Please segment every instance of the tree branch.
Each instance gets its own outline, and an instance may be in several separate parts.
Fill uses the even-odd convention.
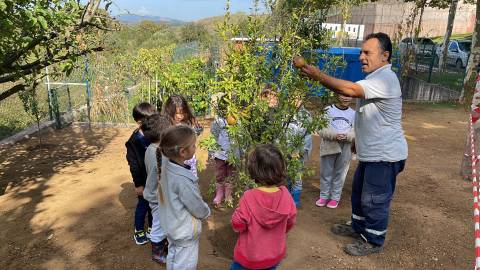
[[[0,70],[6,69],[10,68],[12,64],[16,61],[24,54],[28,51],[32,49],[36,46],[42,42],[46,40],[55,38],[58,34],[57,34],[53,32],[48,35],[50,36],[42,36],[33,40],[26,46],[10,56],[0,65]]]
[[[59,36],[59,33],[55,32],[51,32],[48,34],[34,39],[27,45],[23,48],[14,53],[4,61],[0,65],[0,71],[12,68],[12,64],[19,59],[26,53],[34,48],[42,42],[53,39]],[[91,21],[101,1],[102,0],[91,0],[86,6],[80,22],[74,27],[76,32],[88,26],[91,26],[101,30],[110,31],[114,31],[117,29],[110,29],[97,24],[91,23]]]
[[[1,101],[19,92],[24,91],[29,91],[33,89],[38,86],[41,82],[41,80],[48,74],[42,74],[34,80],[32,84],[26,84],[26,83],[22,81],[22,82],[1,93],[0,94],[0,101]]]
[[[18,67],[17,72],[0,75],[0,83],[3,83],[13,81],[21,77],[32,73],[40,70],[51,65],[65,60],[71,57],[76,57],[81,56],[87,54],[91,52],[95,52],[104,51],[104,47],[97,47],[89,49],[79,51],[81,52],[67,54],[53,59],[47,60],[49,59],[43,60],[38,60],[28,64]]]
[[[18,92],[22,91],[26,89],[27,85],[23,83],[20,83],[1,93],[0,94],[0,101],[1,101]]]
[[[92,19],[95,13],[98,8],[101,1],[102,0],[90,0],[86,6],[86,7],[83,14],[82,15],[81,20],[79,25],[83,25],[90,22]]]
[[[82,25],[87,26],[91,26],[101,30],[108,31],[118,31],[118,29],[108,28],[94,23],[88,22],[86,22]]]

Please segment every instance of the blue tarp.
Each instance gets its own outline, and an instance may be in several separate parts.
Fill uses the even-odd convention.
[[[351,81],[357,81],[361,80],[365,78],[366,74],[361,71],[361,63],[359,59],[360,52],[360,48],[336,48],[334,47],[327,50],[318,50],[316,51],[319,55],[326,54],[326,57],[320,57],[319,63],[317,63],[320,68],[323,68],[325,59],[328,59],[328,56],[342,56],[344,61],[346,62],[346,68],[341,67],[337,68],[332,75],[338,78]]]
[[[355,82],[363,79],[368,75],[362,72],[361,67],[361,63],[359,59],[361,48],[355,47],[332,47],[326,50],[319,49],[314,51],[319,54],[317,66],[332,76],[346,80]],[[338,57],[338,56],[342,57],[344,61],[340,61],[339,66],[335,69],[332,67],[328,67],[328,70],[324,70],[325,64],[334,57]],[[392,69],[398,74],[400,69],[399,56],[395,51],[392,58]],[[322,96],[326,94],[326,89],[323,87],[314,87],[309,84],[312,90],[311,95],[316,96]],[[273,50],[269,48],[267,55],[267,61],[271,60],[273,56]],[[274,81],[279,74],[279,70],[274,70]],[[273,44],[267,44],[267,47],[273,47]]]
[[[325,63],[326,62],[333,57],[341,56],[343,59],[343,63],[334,70],[330,66],[330,70],[326,70],[329,74],[329,75],[346,80],[355,82],[361,80],[365,78],[367,74],[363,73],[361,69],[361,63],[359,59],[360,52],[360,48],[350,47],[333,47],[326,50],[315,50],[319,55],[319,60],[317,65],[320,69],[324,69]],[[325,87],[317,88],[312,88],[312,95],[317,96],[323,96],[325,93]]]

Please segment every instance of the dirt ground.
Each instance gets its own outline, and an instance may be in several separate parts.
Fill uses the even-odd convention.
[[[132,241],[133,216],[136,199],[126,160],[124,143],[132,131],[128,128],[97,128],[93,130],[77,127],[70,127],[63,130],[44,132],[42,145],[35,136],[0,151],[0,269],[165,269],[150,260],[150,245],[138,246]],[[280,269],[468,269],[474,266],[474,249],[471,183],[462,180],[458,174],[465,141],[467,113],[460,107],[418,105],[405,105],[404,124],[409,145],[409,157],[405,171],[399,177],[395,196],[391,209],[391,218],[384,252],[363,258],[351,257],[343,253],[342,248],[350,239],[332,235],[329,230],[334,223],[349,218],[352,174],[356,166],[355,161],[351,165],[343,193],[343,198],[338,209],[316,208],[314,203],[319,194],[318,137],[314,138],[314,157],[309,163],[315,170],[315,176],[306,178],[302,195],[302,206],[299,210],[297,224],[288,236],[287,257],[281,264]],[[230,227],[229,220],[232,210],[214,210],[212,216],[204,224],[198,269],[229,269],[235,237]],[[212,197],[207,194],[208,183],[213,179],[212,166],[200,173],[200,181],[205,199],[210,202]],[[206,160],[205,151],[199,151],[198,159]]]

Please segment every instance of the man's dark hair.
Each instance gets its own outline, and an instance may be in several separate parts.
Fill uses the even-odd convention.
[[[248,156],[247,166],[250,176],[254,179],[255,183],[262,185],[271,186],[275,185],[277,186],[282,185],[287,175],[286,170],[286,166],[284,158],[282,154],[278,149],[278,148],[271,144],[263,144],[257,146]]]
[[[133,108],[133,110],[132,115],[135,121],[138,122],[143,122],[145,118],[152,115],[156,113],[156,110],[154,106],[147,102],[143,102],[138,104]]]
[[[156,143],[160,142],[163,132],[171,126],[170,121],[167,117],[159,115],[160,114],[153,114],[153,115],[146,117],[144,121],[142,122],[141,129],[145,137],[146,138],[151,142]]]
[[[376,33],[372,33],[368,35],[365,37],[364,41],[375,38],[378,40],[380,45],[380,49],[384,52],[388,52],[389,54],[388,58],[388,62],[392,61],[391,60],[392,54],[392,43],[390,38],[387,34],[380,32]]]

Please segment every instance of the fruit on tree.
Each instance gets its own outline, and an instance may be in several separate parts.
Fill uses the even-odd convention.
[[[232,115],[231,115],[227,117],[227,123],[230,125],[235,125],[237,123],[237,119]]]
[[[293,65],[297,68],[302,68],[306,66],[306,62],[304,58],[300,56],[295,56],[293,60]]]
[[[239,42],[240,43],[236,43],[234,47],[235,49],[235,50],[239,51],[243,51],[245,49],[243,44]]]

